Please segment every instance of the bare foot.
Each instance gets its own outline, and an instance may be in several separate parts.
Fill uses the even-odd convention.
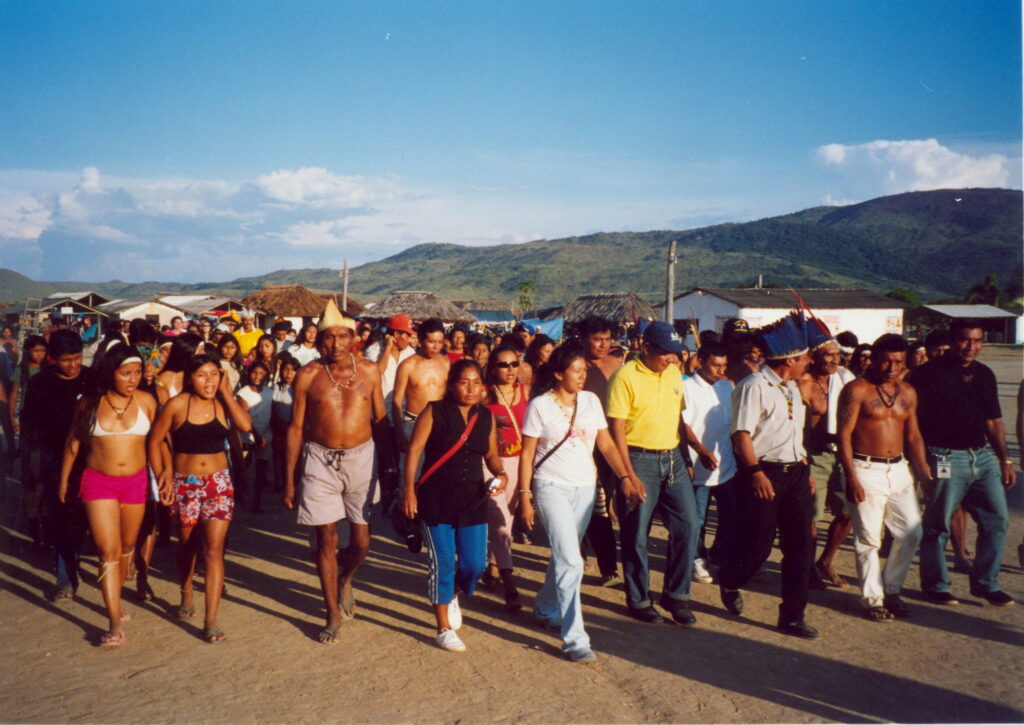
[[[340,617],[333,619],[329,618],[328,622],[318,635],[318,642],[325,644],[336,644],[338,640],[338,636],[341,625]]]
[[[175,613],[178,619],[183,619],[195,617],[195,608],[193,602],[193,594],[192,590],[183,590],[181,592],[181,602],[177,608]]]
[[[351,579],[343,579],[340,583],[338,599],[339,606],[341,610],[340,618],[343,622],[354,618],[356,609]]]
[[[98,646],[103,647],[112,647],[121,645],[127,640],[124,634],[120,629],[116,629],[103,633],[100,638]]]
[[[849,585],[843,577],[839,576],[830,563],[826,565],[823,561],[819,561],[815,564],[815,568],[820,578],[829,585],[839,588],[847,588]]]

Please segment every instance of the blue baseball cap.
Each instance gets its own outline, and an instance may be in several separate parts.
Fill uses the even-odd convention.
[[[660,322],[656,321],[649,324],[643,332],[643,341],[666,352],[673,353],[678,353],[686,349],[684,342],[673,326],[666,322]]]

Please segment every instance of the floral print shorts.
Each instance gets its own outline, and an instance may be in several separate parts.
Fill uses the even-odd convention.
[[[182,527],[193,527],[200,521],[215,520],[231,521],[234,507],[234,496],[232,480],[228,468],[205,476],[174,474],[175,503]]]

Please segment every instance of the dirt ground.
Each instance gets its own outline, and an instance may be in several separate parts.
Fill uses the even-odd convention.
[[[778,553],[752,586],[743,618],[732,618],[721,606],[716,585],[693,584],[696,628],[641,624],[626,617],[623,589],[604,589],[589,575],[583,587],[584,618],[600,660],[592,665],[572,665],[559,654],[557,638],[533,625],[528,612],[546,566],[546,548],[521,545],[516,552],[526,608],[516,616],[505,615],[498,596],[484,591],[464,606],[466,654],[449,654],[436,647],[426,598],[426,555],[410,555],[381,524],[357,584],[358,617],[344,625],[338,646],[323,646],[313,639],[322,625],[322,605],[305,529],[279,504],[260,515],[240,511],[233,523],[227,565],[227,592],[219,620],[230,639],[215,646],[199,639],[201,620],[180,621],[167,616],[177,596],[171,547],[156,550],[155,601],[137,605],[129,582],[127,644],[106,650],[93,646],[106,624],[92,555],[85,555],[83,583],[74,602],[52,606],[41,596],[52,583],[47,557],[30,549],[18,525],[18,484],[10,480],[5,488],[0,533],[1,637],[0,720],[7,722],[772,722],[1021,722],[1024,716],[1022,687],[1024,605],[998,609],[969,596],[966,575],[954,574],[954,591],[963,605],[945,609],[921,601],[916,565],[908,580],[907,598],[914,606],[912,619],[888,624],[870,623],[860,617],[855,586],[812,593],[806,619],[823,632],[818,641],[803,641],[774,632],[778,586]],[[1024,576],[1016,555],[1024,529],[1022,485],[1011,492],[1012,518],[1000,583],[1009,594],[1024,601]],[[1022,374],[1021,350],[989,348],[982,358],[997,370],[1008,432],[1013,430],[1016,386]],[[655,527],[652,589],[659,591],[666,532]],[[836,567],[853,583],[855,572],[851,541],[845,542]]]

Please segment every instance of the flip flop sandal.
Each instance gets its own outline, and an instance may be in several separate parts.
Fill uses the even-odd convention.
[[[318,641],[323,644],[336,644],[339,632],[339,629],[332,629],[325,627],[318,633]]]
[[[175,616],[179,619],[185,619],[194,618],[196,610],[194,605],[190,606],[177,606],[175,612]]]
[[[894,617],[885,606],[878,606],[874,607],[871,607],[865,610],[863,616],[870,621],[875,622],[889,622],[893,621]]]
[[[216,630],[204,629],[203,636],[206,642],[213,644],[224,642],[226,639],[226,634],[221,630]]]
[[[122,645],[126,640],[126,635],[122,632],[115,632],[117,633],[105,632],[100,638],[98,646],[103,647],[114,647]]]
[[[340,602],[341,618],[344,622],[355,618],[355,599],[353,598],[346,600]]]
[[[74,589],[62,588],[57,590],[47,597],[47,601],[55,604],[73,600],[75,596]]]

